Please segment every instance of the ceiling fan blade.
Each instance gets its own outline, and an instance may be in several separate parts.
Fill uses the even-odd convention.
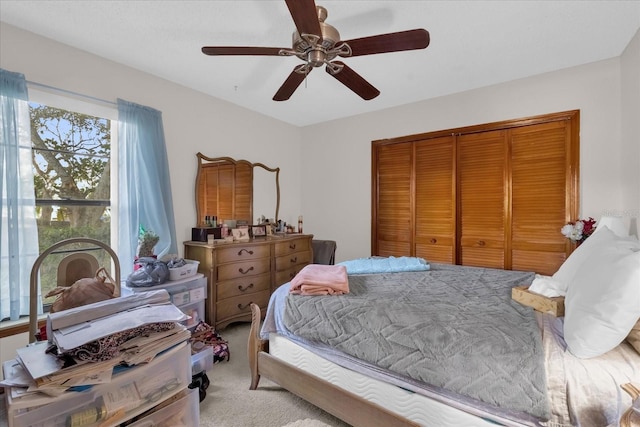
[[[296,27],[300,35],[307,34],[312,34],[322,38],[322,34],[314,0],[285,0]]]
[[[308,74],[313,70],[313,67],[306,67],[303,63],[303,65],[297,65],[276,93],[273,98],[274,101],[283,101],[288,100],[298,87],[305,79]],[[299,72],[300,69],[305,69],[307,72]]]
[[[202,48],[202,52],[207,55],[252,55],[275,56],[280,56],[280,51],[284,50],[286,51],[290,50],[289,48],[267,47],[240,47],[218,46],[206,46]]]
[[[408,50],[423,49],[429,45],[430,39],[428,31],[421,29],[410,30],[366,37],[343,41],[351,48],[351,56],[358,56]]]
[[[328,66],[324,70],[350,89],[362,98],[366,100],[370,100],[376,97],[380,94],[379,90],[374,87],[356,72],[341,61],[333,61],[331,64],[337,65],[342,68],[338,71],[333,71],[332,67]]]

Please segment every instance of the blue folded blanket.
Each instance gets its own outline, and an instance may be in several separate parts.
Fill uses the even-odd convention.
[[[412,257],[376,257],[356,259],[337,263],[346,267],[348,274],[364,274],[385,273],[396,272],[419,271],[425,271],[430,269],[430,265],[422,258]]]

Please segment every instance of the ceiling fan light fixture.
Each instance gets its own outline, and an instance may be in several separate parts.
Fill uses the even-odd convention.
[[[340,35],[336,28],[330,25],[320,21],[320,25],[322,34],[322,41],[321,46],[326,49],[331,49],[340,39]]]
[[[305,53],[312,49],[320,49],[329,50],[333,48],[336,43],[340,41],[340,34],[336,28],[324,22],[328,14],[327,10],[321,6],[316,6],[320,29],[320,34],[301,34],[297,31],[294,31],[292,35],[292,45],[294,50],[301,53]]]
[[[273,101],[283,101],[288,99],[314,68],[326,65],[325,71],[363,99],[371,100],[381,93],[365,79],[341,61],[335,61],[336,57],[353,57],[411,50],[424,49],[429,45],[430,37],[426,29],[417,29],[357,38],[341,41],[338,30],[325,22],[329,12],[323,7],[316,5],[314,0],[285,0],[287,6],[295,25],[295,30],[292,34],[291,48],[276,47],[228,46],[206,46],[201,49],[204,54],[213,56],[226,55],[295,56],[304,62],[295,67],[273,97]]]
[[[318,49],[314,49],[307,52],[307,57],[306,59],[308,63],[314,67],[318,67],[323,65],[326,61],[326,54],[327,53],[322,50]]]

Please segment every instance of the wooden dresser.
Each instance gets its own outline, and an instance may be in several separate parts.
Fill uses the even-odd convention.
[[[184,258],[199,261],[199,272],[204,274],[208,280],[208,289],[205,307],[205,318],[207,323],[217,329],[224,328],[234,321],[251,321],[250,303],[256,303],[265,311],[271,294],[278,286],[289,281],[305,266],[313,261],[312,244],[313,235],[299,234],[292,234],[283,236],[271,236],[252,239],[247,242],[219,243],[213,244],[191,241],[184,242]]]

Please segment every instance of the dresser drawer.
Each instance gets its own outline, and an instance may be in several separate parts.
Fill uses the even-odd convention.
[[[244,261],[262,258],[270,256],[270,250],[268,245],[255,245],[249,244],[245,245],[237,244],[232,245],[234,246],[217,248],[216,261],[218,265],[231,262]]]
[[[294,253],[287,255],[276,257],[276,271],[282,271],[296,266],[300,264],[307,264],[311,262],[311,251],[305,251],[301,252]]]
[[[216,321],[222,321],[228,318],[251,313],[250,306],[251,303],[255,303],[262,308],[267,307],[270,294],[270,290],[266,290],[255,293],[239,296],[224,300],[217,303],[217,308]]]
[[[270,274],[266,273],[260,275],[243,277],[217,283],[216,288],[217,300],[219,301],[228,298],[247,294],[270,289]]]
[[[275,256],[277,257],[289,255],[293,253],[310,249],[310,238],[300,238],[281,242],[277,242],[275,245]]]
[[[258,259],[226,264],[220,264],[217,268],[217,281],[223,281],[243,277],[251,276],[270,272],[270,258],[261,258]]]
[[[299,265],[290,269],[276,272],[275,277],[275,285],[274,289],[285,283],[290,282],[302,269],[306,264],[302,264],[304,265]]]

